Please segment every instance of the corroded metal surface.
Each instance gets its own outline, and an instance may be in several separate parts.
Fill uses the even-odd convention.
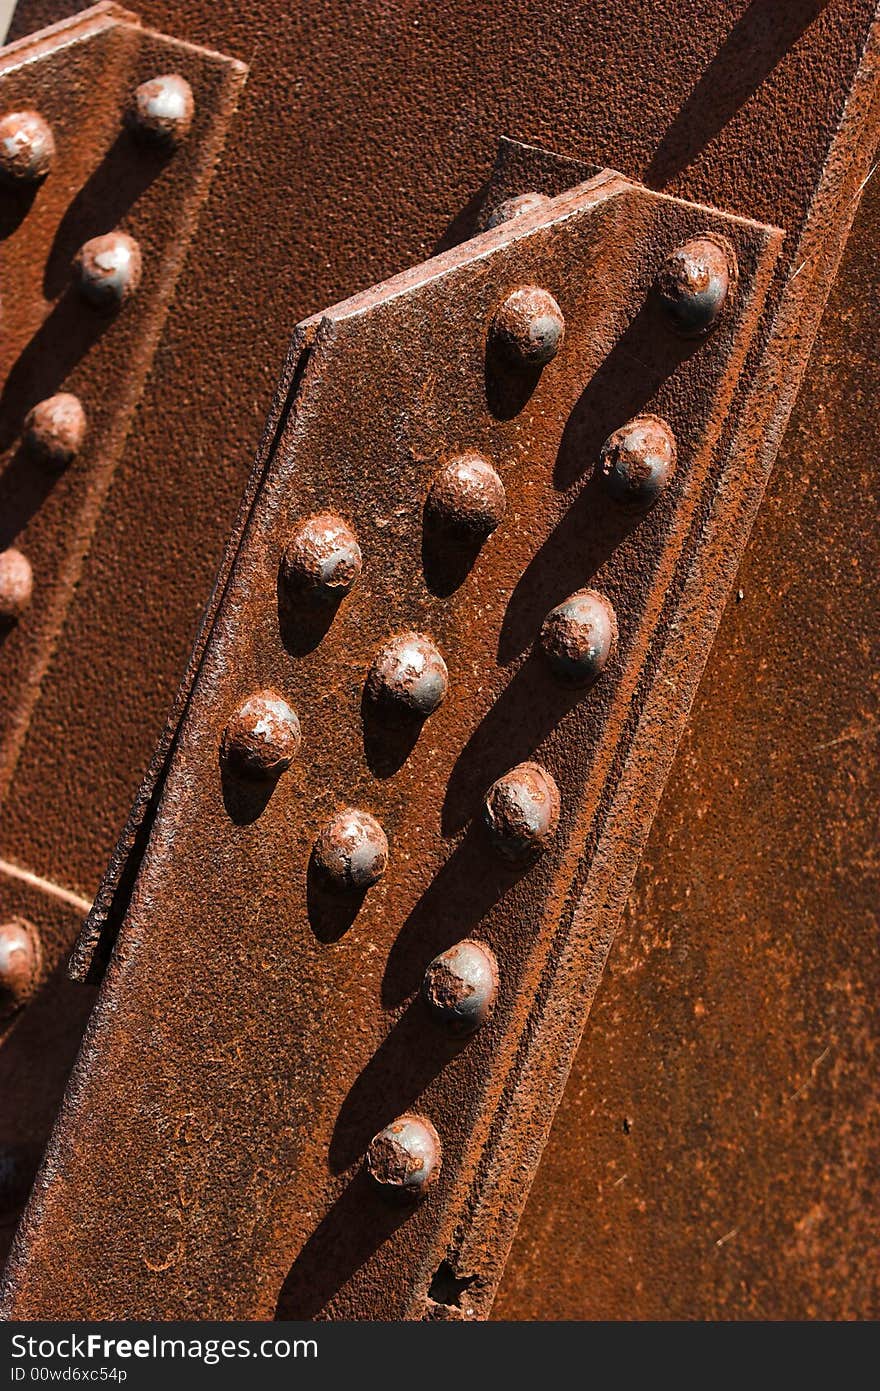
[[[845,255],[777,464],[733,592],[495,1303],[494,1318],[876,1318],[880,1311],[877,1143],[878,997],[880,990],[877,734],[877,479],[873,442],[880,430],[876,318],[880,281],[880,180],[875,174]]]
[[[125,444],[243,74],[240,63],[145,30],[119,6],[99,5],[79,18],[11,47],[0,54],[0,109],[6,113],[35,108],[52,144],[52,156],[26,174],[12,166],[2,188],[0,420],[0,590],[11,554],[23,556],[30,573],[28,602],[14,612],[0,599],[0,789],[0,915],[26,914],[42,943],[38,995],[24,1015],[5,1020],[0,1060],[0,1148],[15,1174],[37,1155],[82,1027],[84,1001],[71,1008],[59,978],[80,918],[88,909],[119,820],[113,809],[154,736],[139,684],[114,690],[111,674],[116,655],[137,644],[151,601],[136,614],[122,604],[110,577],[114,564],[130,564],[145,529],[165,544],[163,519],[152,490],[163,464],[146,460],[136,481],[121,464]],[[126,102],[140,80],[173,68],[186,72],[197,102],[193,130],[177,153],[144,148],[123,127]],[[0,1182],[0,1205],[6,1225],[21,1194]]]
[[[616,891],[593,881],[616,803],[630,800],[647,736],[657,774],[672,752],[654,735],[652,709],[670,651],[683,643],[676,611],[694,561],[694,529],[752,464],[736,447],[749,394],[732,404],[763,315],[781,238],[769,228],[654,195],[616,175],[606,174],[326,314],[301,331],[307,350],[278,441],[257,468],[262,480],[187,704],[122,930],[36,1200],[24,1222],[7,1298],[11,1312],[266,1314],[402,1317],[467,1316],[488,1309],[514,1215],[608,945],[584,920],[584,905]],[[610,500],[592,478],[601,438],[622,420],[600,369],[624,344],[651,383],[650,402],[678,439],[678,469],[653,510],[636,517]],[[466,570],[441,573],[423,555],[423,506],[439,468],[465,448],[493,461],[507,492],[507,515]],[[679,335],[653,285],[669,251],[703,229],[727,239],[740,280],[713,333],[697,344]],[[493,950],[500,977],[495,1011],[465,1047],[433,1031],[418,992],[430,960],[471,930]],[[278,566],[308,516],[344,516],[363,555],[363,573],[314,628],[307,603],[279,604]],[[588,577],[614,607],[620,632],[616,654],[591,688],[560,681],[536,646],[545,614]],[[335,809],[350,802],[376,816],[390,843],[382,880],[331,902],[312,879],[314,839]],[[231,710],[268,686],[296,708],[303,746],[273,781],[230,775],[221,756]],[[380,1169],[423,1176],[420,1135],[433,1125],[443,1151],[430,1161],[431,1188],[417,1208],[388,1207],[364,1181],[369,1140],[388,1125]],[[518,285],[548,289],[566,326],[547,355],[543,297],[530,292],[542,362],[529,361],[536,335],[525,317],[526,353],[496,355],[492,325]],[[432,1283],[445,1264],[469,1279],[466,1304],[447,1306]],[[42,1260],[65,1261],[65,1290],[51,1294]],[[404,1154],[394,1126],[417,1147]],[[185,993],[158,984],[186,979]],[[629,806],[630,837],[641,820]]]
[[[874,5],[856,1],[650,6],[628,2],[573,14],[569,4],[508,4],[487,16],[456,5],[415,17],[409,6],[293,7],[184,4],[150,0],[143,14],[162,27],[255,58],[254,73],[221,188],[215,188],[185,288],[186,322],[164,353],[161,389],[148,396],[127,450],[130,508],[143,506],[136,481],[145,464],[161,455],[167,465],[161,499],[126,556],[102,566],[102,579],[133,612],[151,595],[162,623],[144,624],[136,642],[104,650],[87,624],[82,633],[95,659],[82,710],[91,711],[111,669],[128,698],[99,730],[108,749],[99,796],[82,811],[100,814],[106,850],[166,696],[181,663],[187,634],[229,519],[242,462],[253,450],[291,321],[307,310],[418,258],[439,240],[455,242],[496,199],[476,195],[503,129],[624,168],[662,187],[783,225],[789,233],[776,290],[793,275],[797,286],[787,324],[794,358],[762,387],[782,399],[771,439],[752,442],[759,460],[716,580],[718,605],[761,486],[796,378],[828,277],[869,162],[870,66],[853,83]],[[517,173],[507,166],[507,198],[538,187],[548,161],[523,153]],[[282,87],[296,105],[305,139],[278,140],[277,93]],[[20,5],[19,33],[65,11],[65,4],[39,0]],[[537,47],[553,66],[554,86],[540,105],[529,80]],[[179,370],[187,337],[205,348],[201,375]],[[68,740],[66,783],[83,762],[81,737]],[[437,1288],[461,1294],[472,1277],[448,1270]],[[651,395],[617,386],[632,416]],[[210,347],[220,342],[235,363],[234,386]],[[560,167],[543,191],[558,193],[575,181]],[[68,941],[79,900],[66,910]],[[651,83],[644,84],[644,54],[651,55]],[[682,701],[693,681],[679,672]],[[25,1017],[30,1028],[38,1017],[39,1001]],[[192,423],[200,422],[195,462]],[[295,83],[285,72],[297,54]],[[809,236],[799,235],[812,208]],[[617,366],[632,371],[625,353]]]

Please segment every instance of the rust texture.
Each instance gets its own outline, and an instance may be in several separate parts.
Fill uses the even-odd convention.
[[[89,905],[138,776],[161,726],[149,649],[163,638],[167,608],[184,610],[180,590],[154,591],[150,566],[137,572],[137,553],[144,534],[187,572],[189,544],[183,533],[175,539],[159,481],[166,473],[160,454],[123,465],[125,445],[243,75],[241,64],[145,30],[119,6],[105,5],[0,53],[0,112],[36,108],[53,147],[34,177],[9,179],[2,189],[0,471],[0,915],[28,917],[41,942],[40,991],[27,1009],[5,1023],[0,1058],[0,1149],[7,1158],[1,1172],[16,1175],[12,1192],[0,1181],[0,1218],[8,1241],[20,1196],[20,1176],[37,1156],[78,1041],[88,1000],[72,1001],[62,975],[74,934]],[[187,73],[198,108],[188,140],[175,153],[143,148],[124,126],[126,104],[141,80],[173,67]],[[112,574],[127,566],[137,605],[126,604]],[[126,652],[141,663],[138,679],[126,681]]]
[[[18,848],[15,883],[16,913],[37,919],[58,960],[89,898],[173,690],[264,418],[292,324],[300,315],[461,239],[476,225],[527,218],[585,174],[525,150],[489,175],[498,135],[503,130],[621,169],[648,184],[785,227],[787,239],[771,301],[794,276],[783,325],[792,354],[759,384],[766,398],[779,399],[768,438],[743,442],[758,458],[708,582],[716,615],[772,457],[829,278],[870,163],[873,69],[860,63],[875,5],[857,0],[656,5],[623,2],[590,10],[561,3],[504,5],[488,15],[457,5],[414,13],[411,6],[249,6],[148,0],[140,9],[144,22],[255,61],[244,102],[177,295],[177,309],[116,476],[119,517],[138,517],[122,546],[109,525],[92,549],[100,563],[74,599],[83,620],[70,634],[67,668],[50,724],[56,795]],[[58,982],[21,1015],[3,1061],[5,1083],[27,1097],[30,1130],[2,1172],[19,1175],[26,1138],[34,1154],[54,1108],[58,1079],[88,1004]],[[116,859],[79,961],[84,973],[108,911],[111,932],[131,885],[119,883],[189,688],[184,683],[174,719]],[[615,429],[652,405],[658,382],[634,377],[630,341],[602,379]],[[477,1257],[459,1254],[431,1286],[439,1298],[464,1288],[478,1314],[487,1312],[493,1277],[480,1289]],[[356,1224],[351,1238],[329,1229],[311,1249],[336,1273],[320,1292],[329,1308],[363,1237]],[[473,546],[452,566],[448,548],[437,557],[426,533],[425,570],[438,597],[474,564]],[[75,8],[53,0],[24,0],[13,31],[22,34]],[[118,611],[137,616],[136,642],[98,640],[109,594]],[[555,84],[541,105],[526,80],[537,47],[553,66]],[[278,118],[278,90],[286,93],[305,138],[285,139]],[[173,1141],[153,1134],[147,1155],[166,1145],[163,1183],[176,1176]],[[53,1059],[54,1083],[21,1070],[23,1057]],[[268,440],[279,425],[296,349],[268,423]],[[503,1306],[530,1315],[529,1291],[520,1286]],[[638,852],[622,827],[624,884]],[[535,1162],[550,1118],[544,1115],[531,1124]],[[434,471],[472,440],[445,440]],[[248,490],[223,577],[260,477],[256,473]],[[332,938],[340,918],[323,904],[320,931]],[[603,437],[599,411],[583,432],[597,450]],[[406,1283],[405,1257],[388,1248],[389,1269]],[[358,1316],[378,1307],[355,1292],[346,1308]],[[730,1282],[726,1308],[748,1306],[740,1285]],[[696,677],[676,671],[681,709]],[[193,1116],[180,1116],[178,1134],[195,1137]],[[691,1312],[700,1310],[701,1291],[687,1285]],[[560,602],[590,573],[552,594]],[[516,1212],[499,1203],[508,1235]],[[651,54],[651,82],[644,83],[644,53]]]
[[[549,1122],[554,1086],[597,980],[603,944],[578,923],[606,822],[645,729],[676,619],[668,607],[691,567],[690,530],[748,461],[734,448],[743,420],[733,402],[763,317],[781,239],[774,230],[653,194],[617,175],[605,174],[320,317],[278,438],[257,466],[262,480],[201,659],[119,940],[55,1140],[12,1261],[7,1300],[12,1313],[87,1308],[95,1315],[191,1313],[433,1317],[432,1275],[470,1241],[483,1251],[479,1283],[469,1287],[470,1308],[488,1307],[507,1243],[479,1229],[512,1215],[536,1156],[522,1106],[539,1104]],[[653,369],[652,399],[679,439],[679,466],[660,502],[636,520],[592,483],[600,443],[591,432],[618,423],[597,371],[624,337]],[[455,589],[430,586],[420,540],[425,498],[449,445],[489,458],[506,483],[508,513]],[[301,629],[278,604],[278,574],[288,535],[324,509],[346,517],[363,555],[362,575],[319,633]],[[654,284],[667,252],[705,226],[734,242],[742,274],[737,299],[698,347],[685,343],[668,322]],[[474,926],[494,954],[502,981],[493,1014],[465,1045],[432,1029],[419,996],[426,967]],[[592,688],[559,684],[536,645],[546,613],[588,575],[614,606],[620,630],[616,657]],[[389,840],[386,874],[333,917],[310,890],[313,839],[344,798],[371,812]],[[273,785],[227,777],[217,760],[231,711],[267,682],[296,708],[303,733],[300,756]],[[444,1158],[422,1203],[404,1213],[366,1185],[370,1138],[413,1112],[436,1128]],[[491,330],[498,308],[520,284],[548,285],[566,320],[565,338],[544,366],[494,361]],[[69,1276],[55,1297],[41,1269],[49,1234]],[[380,1143],[382,1162],[410,1168],[393,1135]],[[88,1113],[96,1144],[83,1145],[76,1116]],[[187,981],[186,992],[155,988],[160,979]]]
[[[877,479],[872,442],[880,429],[875,316],[880,292],[880,180],[874,177],[846,252],[775,471],[734,588],[494,1306],[497,1318],[656,1318],[867,1319],[880,1313],[876,1252],[880,1243],[876,1166],[878,1041],[876,1001],[880,992],[877,743]]]

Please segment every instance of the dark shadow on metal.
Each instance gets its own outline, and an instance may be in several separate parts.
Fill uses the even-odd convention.
[[[365,1152],[373,1136],[398,1116],[411,1109],[426,1088],[469,1040],[451,1037],[433,1023],[421,999],[417,997],[394,1026],[354,1083],[340,1109],[329,1148],[329,1164],[334,1172],[343,1172]]]
[[[432,248],[431,256],[438,255],[472,238],[480,230],[479,223],[489,187],[489,181],[486,181],[448,225],[445,231]]]
[[[401,768],[414,749],[422,730],[424,721],[416,717],[403,715],[372,698],[365,688],[362,696],[361,709],[365,755],[369,768],[375,777],[383,779],[391,776]]]
[[[316,649],[324,638],[332,625],[342,601],[324,597],[317,600],[303,593],[295,602],[286,591],[279,574],[276,587],[279,630],[283,645],[291,656],[301,657]]]
[[[382,1002],[385,1007],[398,1006],[419,988],[426,968],[434,957],[474,930],[490,910],[530,867],[514,865],[502,859],[492,848],[485,827],[478,821],[471,825],[410,913],[390,950],[382,984]]]
[[[464,583],[474,566],[484,543],[482,538],[464,538],[432,518],[427,508],[423,514],[422,549],[422,563],[425,582],[429,590],[438,597],[448,597]]]
[[[746,103],[801,35],[827,6],[830,0],[755,0],[733,27],[718,52],[681,108],[663,138],[642,177],[647,186],[660,190],[691,164]]]
[[[346,892],[332,891],[325,885],[312,857],[310,857],[307,873],[307,909],[310,924],[315,935],[321,941],[327,943],[339,940],[354,922],[363,904],[367,890]]]
[[[37,183],[21,186],[0,182],[0,241],[5,240],[17,230],[29,213],[41,185]]]
[[[537,386],[543,369],[539,367],[512,367],[490,343],[487,347],[485,361],[485,393],[487,406],[491,414],[498,420],[511,420],[523,410]]]
[[[18,448],[9,460],[0,477],[0,551],[12,544],[44,502],[63,475],[64,470],[53,469],[32,458],[24,446]]]
[[[0,397],[0,450],[6,450],[21,432],[25,415],[35,404],[58,391],[74,368],[113,321],[113,316],[99,313],[83,301],[72,286],[57,303],[22,352],[10,371]]]
[[[278,777],[250,777],[236,772],[226,766],[221,753],[218,757],[223,799],[227,814],[234,823],[241,826],[251,824],[260,817],[271,799],[278,782]]]
[[[479,814],[485,792],[495,781],[517,763],[533,758],[538,747],[569,711],[585,699],[583,690],[563,685],[553,676],[541,651],[532,651],[475,730],[459,754],[448,781],[442,811],[443,835],[452,836]]]
[[[69,281],[73,258],[85,241],[116,229],[139,197],[153,182],[168,162],[170,151],[137,142],[129,132],[122,130],[98,167],[70,203],[58,227],[44,272],[44,294],[47,299],[55,299]]]
[[[319,1316],[329,1301],[410,1215],[412,1206],[392,1203],[385,1199],[362,1169],[354,1178],[306,1243],[290,1269],[278,1297],[275,1318],[279,1320],[311,1320]]]

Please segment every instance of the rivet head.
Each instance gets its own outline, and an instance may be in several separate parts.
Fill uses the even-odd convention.
[[[185,139],[191,127],[194,111],[193,93],[189,84],[181,75],[172,73],[155,77],[139,85],[134,92],[126,116],[126,122],[137,136],[150,142],[171,147],[178,145]]]
[[[392,638],[378,654],[367,678],[367,694],[375,702],[399,713],[424,720],[440,706],[448,693],[448,671],[443,657],[430,639],[416,632],[407,632]]]
[[[643,415],[633,419],[612,434],[603,445],[599,455],[598,478],[604,490],[620,505],[635,510],[647,509],[655,503],[670,481],[675,471],[677,452],[676,442],[672,430],[662,419],[653,415]]]
[[[314,863],[326,885],[339,892],[363,892],[381,879],[385,873],[388,861],[388,842],[380,823],[370,814],[356,808],[346,808],[333,816],[320,832],[315,841],[312,854]]]
[[[38,936],[35,928],[29,923],[21,919],[11,919],[0,924],[0,1016],[6,1017],[20,1008],[32,994],[36,986],[40,968],[40,953]]]
[[[328,512],[310,517],[299,527],[285,549],[281,563],[281,579],[285,590],[291,598],[303,596],[335,603],[342,599],[354,585],[362,571],[362,554],[353,530],[339,517]]]
[[[435,1128],[426,1118],[410,1113],[405,1113],[379,1132],[370,1143],[366,1156],[366,1170],[386,1196],[410,1200],[419,1199],[439,1176],[441,1165],[441,1144]]]
[[[487,228],[491,229],[544,207],[548,200],[544,195],[536,192],[528,192],[506,199],[494,208],[487,222]]]
[[[87,425],[85,413],[79,399],[71,393],[58,393],[38,403],[26,416],[24,431],[24,442],[30,456],[58,470],[66,467],[78,453],[84,440]]]
[[[534,762],[525,762],[516,766],[494,783],[484,799],[483,818],[493,844],[504,857],[513,861],[524,862],[536,857],[547,849],[557,829],[560,812],[560,794],[555,781],[547,770]]]
[[[20,619],[30,605],[33,589],[33,577],[31,564],[23,553],[13,547],[0,552],[0,622],[11,623]]]
[[[555,673],[562,679],[574,685],[587,685],[595,681],[605,668],[616,644],[618,632],[615,613],[610,603],[597,591],[585,589],[576,592],[550,611],[543,623],[540,638],[541,646]]]
[[[262,778],[275,778],[288,768],[298,753],[301,743],[301,729],[298,717],[284,699],[274,691],[267,689],[249,696],[233,711],[223,735],[221,750],[223,760],[230,770]]]
[[[736,257],[732,247],[723,238],[706,235],[692,239],[675,249],[667,258],[657,276],[656,287],[661,303],[673,327],[684,336],[701,336],[714,327],[736,284],[738,274]]]
[[[0,118],[0,178],[7,182],[19,184],[33,184],[43,179],[50,171],[55,155],[55,144],[51,129],[43,117],[32,109],[7,113]]]
[[[453,460],[442,468],[434,477],[426,504],[427,517],[434,524],[466,538],[484,540],[500,525],[506,511],[506,493],[501,479],[490,463],[477,454],[472,453]]]
[[[115,231],[86,241],[75,257],[74,270],[80,292],[93,306],[108,310],[118,308],[134,295],[139,285],[142,272],[141,252],[136,241],[123,232]]]
[[[422,985],[422,997],[434,1019],[453,1034],[467,1034],[475,1031],[488,1019],[494,1007],[498,988],[498,969],[495,956],[486,945],[470,939],[464,939],[435,958],[427,968]]]
[[[565,327],[563,315],[557,302],[549,292],[536,286],[525,286],[515,290],[506,298],[497,311],[492,322],[490,337],[490,345],[512,364],[524,368],[542,368],[554,358],[562,345]]]

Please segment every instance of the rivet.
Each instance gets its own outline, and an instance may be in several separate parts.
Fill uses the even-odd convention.
[[[426,1118],[410,1113],[405,1113],[379,1132],[370,1143],[366,1156],[366,1168],[369,1175],[387,1196],[413,1200],[419,1198],[437,1179],[441,1166],[441,1144],[435,1128]]]
[[[20,1009],[34,991],[39,975],[41,957],[38,935],[33,925],[22,919],[11,919],[0,924],[0,1016],[5,1017]]]
[[[563,315],[557,302],[549,292],[534,286],[524,286],[513,291],[500,306],[493,319],[490,332],[490,345],[512,364],[524,368],[542,368],[555,357],[563,342],[565,326]]]
[[[296,714],[282,697],[269,688],[249,696],[233,712],[223,733],[221,752],[225,763],[234,771],[262,778],[275,778],[288,768],[299,751],[301,740],[300,723]]]
[[[535,192],[528,192],[507,199],[495,207],[490,216],[487,223],[487,228],[491,229],[534,211],[546,205],[548,199],[542,194]]]
[[[26,416],[24,430],[24,443],[32,457],[56,469],[61,469],[69,465],[82,446],[87,424],[84,410],[78,398],[71,393],[58,393],[38,403]]]
[[[426,504],[427,518],[436,525],[465,537],[484,540],[500,525],[506,511],[506,496],[502,480],[492,465],[478,454],[470,453],[453,460],[438,471],[433,480]]]
[[[541,646],[555,672],[564,680],[575,685],[586,685],[594,682],[604,669],[615,647],[618,633],[616,617],[613,608],[606,598],[594,590],[584,589],[574,593],[549,612],[543,623],[540,638]]]
[[[736,285],[738,273],[735,251],[723,238],[705,235],[687,241],[668,256],[656,278],[656,288],[661,302],[674,328],[685,336],[699,336],[708,332],[715,324]]]
[[[407,632],[392,638],[378,654],[368,676],[366,686],[368,696],[378,704],[419,719],[425,719],[437,709],[446,697],[448,689],[448,671],[443,657],[430,639],[416,632]]]
[[[356,808],[346,808],[333,816],[320,832],[315,841],[312,854],[314,863],[325,883],[338,892],[363,892],[381,879],[386,871],[388,859],[388,842],[382,827],[373,815]]]
[[[6,113],[0,120],[0,175],[5,181],[20,184],[31,184],[43,179],[49,172],[55,156],[55,143],[51,129],[43,117],[33,109]]]
[[[189,84],[181,75],[172,73],[155,77],[139,85],[133,93],[125,119],[134,134],[147,141],[167,146],[176,146],[185,139],[191,127],[194,111],[193,93]]]
[[[338,515],[323,513],[311,517],[299,527],[285,549],[281,563],[281,582],[290,597],[303,596],[337,603],[352,587],[362,572],[362,554],[356,538],[350,527]]]
[[[136,291],[141,280],[142,262],[140,248],[133,238],[119,230],[88,240],[80,249],[75,259],[74,269],[80,291],[85,298],[97,308],[114,309],[124,304]]]
[[[452,1033],[463,1034],[474,1032],[488,1019],[494,1007],[498,988],[498,969],[495,956],[486,945],[470,939],[464,939],[435,958],[427,968],[422,985],[422,997],[434,1018]]]
[[[0,621],[8,624],[17,621],[25,612],[30,605],[33,589],[33,579],[32,568],[26,556],[14,547],[0,552]]]
[[[646,414],[633,419],[613,433],[604,443],[599,455],[598,478],[604,489],[617,503],[635,510],[643,510],[653,505],[669,483],[675,471],[677,452],[675,437],[666,422],[654,415]]]
[[[494,783],[484,799],[483,818],[494,846],[504,857],[514,861],[527,861],[544,852],[555,834],[560,816],[560,794],[554,779],[547,770],[534,762],[525,762],[516,766]]]

